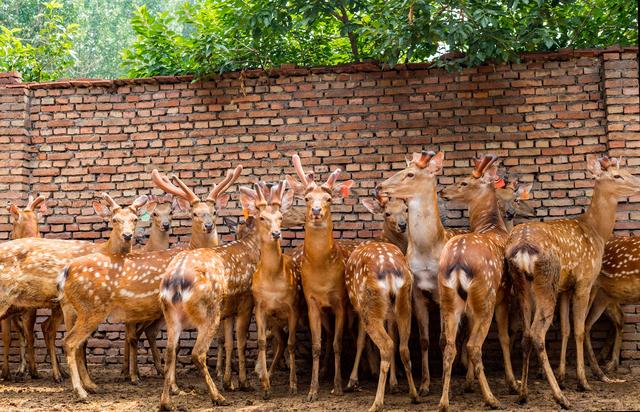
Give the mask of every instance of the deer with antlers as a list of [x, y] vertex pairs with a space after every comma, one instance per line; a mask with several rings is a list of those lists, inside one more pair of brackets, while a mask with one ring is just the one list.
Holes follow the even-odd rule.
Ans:
[[299, 275], [294, 269], [291, 257], [283, 255], [280, 241], [283, 216], [293, 202], [293, 190], [285, 191], [287, 182], [283, 181], [266, 192], [264, 186], [255, 191], [257, 198], [252, 205], [256, 210], [249, 210], [250, 214], [257, 216], [256, 226], [260, 243], [260, 259], [252, 281], [252, 291], [254, 299], [259, 351], [256, 367], [262, 386], [264, 399], [270, 398], [270, 375], [272, 375], [274, 363], [271, 370], [267, 371], [266, 358], [266, 348], [267, 328], [281, 330], [284, 326], [288, 326], [288, 335], [287, 348], [289, 352], [290, 377], [289, 382], [290, 394], [297, 394], [297, 381], [295, 363], [295, 343], [297, 324], [301, 314], [302, 293]]
[[[161, 285], [160, 302], [167, 326], [167, 347], [165, 353], [165, 375], [160, 407], [163, 411], [172, 409], [171, 394], [178, 391], [175, 376], [177, 343], [182, 330], [189, 327], [195, 327], [198, 333], [192, 352], [192, 359], [202, 374], [214, 405], [224, 405], [229, 404], [218, 390], [209, 373], [206, 362], [206, 358], [209, 346], [216, 334], [221, 320], [233, 316], [246, 316], [240, 312], [246, 309], [248, 298], [252, 306], [252, 280], [260, 259], [260, 239], [255, 216], [251, 211], [257, 211], [255, 204], [258, 198], [259, 187], [255, 191], [241, 186], [240, 200], [243, 208], [248, 214], [244, 236], [240, 239], [217, 247], [183, 251], [172, 259], [163, 276]], [[248, 385], [244, 361], [244, 352], [248, 322], [248, 318], [245, 326], [244, 322], [236, 329], [240, 359], [239, 368], [240, 385]]]
[[[16, 377], [20, 378], [28, 371], [32, 377], [39, 377], [35, 363], [34, 344], [34, 328], [36, 317], [36, 309], [14, 311], [3, 319], [1, 325], [4, 350], [3, 367], [0, 377], [6, 380], [10, 379], [9, 360], [9, 350], [11, 343], [11, 324], [19, 331], [20, 352], [20, 365]], [[13, 222], [11, 239], [32, 238], [40, 238], [41, 236], [38, 225], [39, 216], [46, 211], [45, 197], [41, 195], [34, 197], [30, 195], [26, 206], [22, 209], [13, 203], [9, 204], [8, 208]], [[47, 327], [49, 323], [48, 319], [42, 326], [44, 337], [48, 339]]]
[[[464, 201], [469, 207], [469, 217], [472, 233], [458, 235], [447, 242], [442, 252], [439, 264], [438, 273], [442, 330], [443, 360], [443, 387], [439, 410], [449, 410], [449, 395], [452, 365], [456, 355], [456, 336], [459, 323], [464, 312], [469, 320], [470, 330], [466, 346], [470, 362], [467, 377], [467, 386], [474, 375], [478, 378], [485, 403], [493, 408], [498, 407], [499, 403], [490, 390], [484, 371], [482, 360], [482, 347], [494, 315], [494, 308], [508, 314], [507, 299], [510, 288], [503, 277], [504, 246], [508, 235], [498, 205], [495, 184], [497, 176], [494, 164], [497, 159], [494, 155], [487, 155], [475, 161], [475, 166], [470, 176], [463, 179], [454, 186], [445, 188], [442, 192], [443, 199]], [[507, 349], [509, 340], [507, 332], [506, 339]], [[508, 327], [508, 323], [503, 323], [502, 328]], [[501, 344], [505, 345], [501, 336]]]
[[585, 327], [591, 289], [600, 271], [606, 238], [611, 235], [615, 222], [615, 214], [618, 200], [638, 193], [640, 186], [640, 179], [621, 168], [618, 160], [605, 157], [599, 158], [591, 154], [587, 158], [587, 169], [596, 180], [590, 206], [579, 218], [540, 222], [525, 223], [515, 227], [509, 238], [506, 249], [506, 257], [520, 302], [524, 321], [523, 354], [524, 358], [520, 402], [527, 401], [528, 364], [531, 352], [535, 349], [557, 403], [567, 409], [571, 404], [562, 392], [550, 366], [545, 347], [545, 335], [552, 321], [558, 295], [569, 291], [573, 293], [572, 300], [574, 335], [576, 343], [578, 390], [590, 390], [585, 371], [583, 350]]
[[313, 179], [313, 174], [305, 173], [300, 158], [297, 154], [292, 157], [294, 167], [299, 180], [287, 175], [288, 181], [297, 194], [304, 196], [307, 208], [304, 242], [301, 253], [294, 257], [300, 270], [304, 294], [308, 309], [309, 324], [312, 340], [312, 355], [313, 361], [311, 383], [307, 401], [317, 401], [318, 391], [319, 365], [321, 349], [322, 311], [328, 309], [334, 313], [335, 319], [333, 342], [335, 369], [333, 394], [339, 395], [343, 393], [341, 379], [341, 361], [342, 339], [347, 311], [348, 298], [344, 282], [345, 262], [357, 244], [353, 242], [353, 247], [347, 247], [333, 239], [333, 225], [331, 213], [331, 203], [334, 198], [348, 195], [352, 181], [336, 182], [341, 171], [338, 169], [331, 173], [326, 182], [319, 186]]

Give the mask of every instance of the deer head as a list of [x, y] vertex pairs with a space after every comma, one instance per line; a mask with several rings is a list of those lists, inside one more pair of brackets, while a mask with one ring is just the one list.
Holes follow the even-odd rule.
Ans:
[[151, 226], [154, 227], [163, 232], [168, 232], [171, 228], [172, 214], [176, 211], [181, 209], [179, 202], [170, 196], [150, 196], [148, 202], [142, 207], [142, 212], [149, 214], [151, 222]]
[[378, 195], [374, 198], [365, 198], [360, 201], [366, 209], [373, 214], [382, 214], [384, 217], [385, 223], [397, 233], [403, 233], [407, 230], [408, 212], [408, 208], [404, 200], [398, 199], [391, 199]]
[[376, 191], [377, 195], [385, 197], [403, 199], [408, 199], [414, 196], [417, 192], [416, 188], [428, 185], [435, 185], [436, 179], [436, 174], [442, 169], [444, 157], [444, 152], [437, 153], [430, 151], [423, 151], [420, 153], [413, 153], [412, 159], [407, 159], [407, 167], [392, 176], [377, 186]]
[[594, 177], [599, 188], [604, 194], [617, 198], [623, 198], [637, 194], [640, 190], [640, 178], [633, 175], [627, 170], [622, 168], [622, 158], [609, 158], [608, 156], [600, 157], [592, 154], [587, 157], [587, 168], [591, 175]]
[[191, 207], [192, 217], [192, 226], [195, 232], [211, 234], [215, 231], [215, 223], [218, 210], [225, 207], [229, 199], [229, 195], [224, 193], [237, 179], [240, 175], [242, 171], [242, 166], [240, 165], [234, 169], [228, 171], [225, 177], [219, 184], [215, 184], [206, 199], [203, 201], [176, 175], [167, 176], [160, 174], [155, 168], [152, 172], [152, 181], [162, 190], [177, 197], [179, 203], [185, 208], [187, 204]]
[[325, 183], [318, 185], [314, 180], [313, 173], [306, 174], [297, 153], [292, 159], [299, 181], [290, 176], [287, 176], [287, 181], [297, 195], [304, 197], [307, 207], [306, 222], [315, 227], [324, 227], [331, 216], [330, 210], [333, 199], [348, 196], [350, 188], [353, 184], [352, 180], [345, 181], [338, 183], [336, 181], [342, 170], [337, 169], [332, 172]]
[[283, 216], [293, 203], [294, 191], [286, 189], [287, 184], [286, 180], [269, 188], [262, 182], [254, 186], [254, 191], [247, 188], [241, 188], [241, 203], [248, 214], [255, 217], [258, 230], [262, 241], [267, 242], [278, 241], [281, 237], [281, 232], [283, 220]]
[[474, 200], [480, 197], [485, 190], [495, 191], [495, 183], [498, 178], [497, 173], [497, 168], [494, 164], [498, 158], [494, 155], [486, 155], [478, 159], [474, 159], [474, 168], [470, 175], [459, 181], [454, 185], [447, 187], [441, 191], [441, 197], [446, 200], [461, 201], [470, 204]]
[[39, 217], [46, 212], [45, 196], [39, 195], [34, 198], [30, 195], [26, 206], [22, 210], [13, 203], [10, 203], [7, 208], [12, 216], [13, 226], [12, 238], [15, 239], [29, 237], [39, 237], [40, 233], [38, 227]]
[[94, 201], [93, 204], [94, 209], [98, 215], [111, 222], [112, 230], [109, 240], [119, 245], [122, 245], [122, 249], [130, 248], [138, 219], [138, 215], [141, 211], [142, 206], [148, 201], [148, 197], [143, 195], [135, 199], [133, 203], [127, 207], [120, 207], [107, 193], [101, 193], [101, 201]]
[[517, 216], [535, 216], [535, 210], [526, 202], [531, 199], [531, 191], [533, 184], [523, 185], [525, 184], [519, 184], [515, 179], [510, 181], [503, 187], [496, 189], [496, 193], [501, 210], [503, 210], [505, 216], [508, 220], [512, 220]]

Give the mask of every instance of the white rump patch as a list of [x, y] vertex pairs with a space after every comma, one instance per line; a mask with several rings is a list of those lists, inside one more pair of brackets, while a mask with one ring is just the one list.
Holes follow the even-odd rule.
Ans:
[[524, 272], [529, 274], [533, 274], [535, 269], [535, 264], [538, 258], [538, 255], [531, 255], [527, 252], [521, 250], [516, 253], [512, 260], [520, 270]]

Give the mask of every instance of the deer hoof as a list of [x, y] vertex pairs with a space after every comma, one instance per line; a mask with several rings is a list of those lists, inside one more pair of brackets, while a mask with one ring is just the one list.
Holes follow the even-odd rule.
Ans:
[[265, 400], [269, 400], [271, 396], [270, 390], [264, 390], [263, 392], [262, 399]]
[[521, 405], [526, 404], [528, 401], [528, 394], [523, 394], [521, 393], [518, 398], [517, 403]]
[[227, 406], [231, 405], [230, 401], [227, 400], [223, 397], [222, 397], [212, 401], [213, 405], [216, 406]]
[[440, 403], [438, 407], [438, 412], [448, 412], [449, 410], [449, 404], [447, 403]]
[[426, 385], [423, 384], [420, 388], [419, 391], [419, 395], [422, 397], [426, 397], [430, 393], [430, 389], [428, 384]]
[[170, 387], [170, 394], [172, 395], [176, 395], [180, 393], [179, 387], [175, 384], [172, 384]]
[[382, 403], [374, 403], [369, 409], [368, 411], [371, 412], [379, 412], [383, 410], [384, 406]]
[[337, 396], [342, 396], [344, 393], [342, 388], [340, 385], [336, 385], [334, 388], [333, 390], [332, 388], [331, 394]]
[[161, 403], [159, 409], [161, 411], [175, 411], [175, 408], [172, 403]]
[[577, 391], [582, 392], [587, 392], [592, 390], [591, 386], [586, 382], [579, 382], [577, 386]]
[[290, 396], [294, 396], [298, 394], [297, 386], [290, 386], [289, 390], [289, 394]]
[[359, 391], [360, 389], [358, 380], [349, 380], [349, 381], [346, 388], [345, 387], [345, 392], [352, 392]]
[[563, 395], [561, 395], [557, 398], [556, 399], [557, 403], [564, 409], [570, 409], [570, 403], [567, 398]]
[[494, 397], [486, 401], [487, 406], [492, 409], [501, 409], [501, 405], [499, 401]]
[[317, 392], [309, 392], [306, 399], [307, 402], [313, 402], [317, 401], [318, 397], [318, 396]]
[[132, 378], [130, 381], [131, 384], [135, 386], [138, 386], [140, 383], [140, 379], [138, 378]]
[[88, 395], [87, 391], [82, 388], [75, 388], [74, 390], [75, 396], [77, 401], [82, 402], [86, 402], [88, 397]]

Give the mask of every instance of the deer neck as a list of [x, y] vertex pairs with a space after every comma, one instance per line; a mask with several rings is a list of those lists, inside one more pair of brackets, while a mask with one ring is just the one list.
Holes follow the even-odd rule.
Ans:
[[11, 235], [12, 240], [24, 238], [34, 237], [38, 238], [42, 237], [40, 232], [38, 228], [34, 229], [29, 229], [19, 228], [12, 232], [12, 237]]
[[261, 274], [269, 278], [276, 278], [281, 276], [284, 272], [283, 270], [284, 262], [280, 240], [266, 240], [262, 239], [261, 245], [259, 266], [261, 269]]
[[214, 227], [210, 234], [203, 231], [192, 231], [192, 234], [189, 246], [191, 249], [204, 248], [211, 248], [215, 247], [219, 245], [219, 240], [216, 228]]
[[495, 230], [507, 231], [497, 201], [495, 190], [491, 188], [487, 188], [478, 195], [473, 198], [469, 204], [469, 216], [470, 227], [473, 232], [485, 232]]
[[132, 242], [124, 242], [120, 240], [116, 239], [111, 235], [110, 238], [101, 246], [100, 251], [106, 255], [118, 257], [122, 257], [130, 253], [131, 253]]
[[165, 250], [169, 248], [169, 231], [164, 231], [154, 225], [152, 225], [150, 230], [150, 234], [148, 242], [145, 246], [145, 250], [150, 251], [156, 251]]
[[383, 230], [382, 239], [397, 246], [405, 253], [407, 248], [407, 237], [405, 233], [400, 233], [395, 230], [390, 223], [384, 222]]
[[438, 207], [435, 180], [419, 189], [422, 189], [414, 196], [408, 200], [408, 241], [409, 249], [415, 250], [426, 251], [437, 249], [439, 244], [444, 242], [445, 236], [445, 230], [442, 224]]
[[608, 239], [612, 233], [615, 225], [616, 213], [618, 202], [616, 197], [603, 191], [600, 183], [596, 182], [590, 204], [588, 208], [579, 219], [594, 230], [603, 240]]
[[330, 258], [332, 252], [335, 246], [333, 235], [333, 226], [331, 214], [327, 215], [325, 225], [321, 227], [314, 226], [310, 223], [305, 224], [304, 254], [310, 261], [323, 261]]

